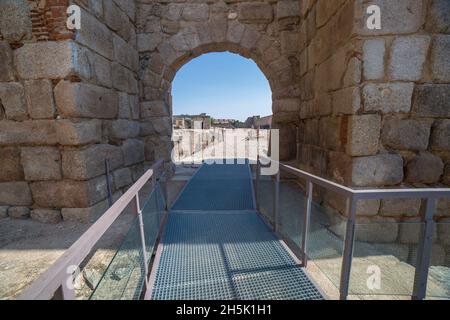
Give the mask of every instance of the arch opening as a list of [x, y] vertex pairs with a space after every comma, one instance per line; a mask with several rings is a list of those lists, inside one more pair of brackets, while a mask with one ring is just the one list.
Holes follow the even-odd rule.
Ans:
[[267, 151], [268, 145], [269, 130], [272, 124], [272, 90], [268, 79], [254, 60], [241, 54], [224, 50], [202, 53], [196, 57], [190, 56], [178, 69], [172, 80], [169, 100], [172, 120], [172, 139], [174, 143], [172, 155], [172, 161], [176, 163], [187, 161], [196, 162], [200, 158], [204, 160], [217, 157], [224, 158], [252, 158], [256, 156], [257, 150], [257, 128], [261, 128], [259, 137], [263, 152]]

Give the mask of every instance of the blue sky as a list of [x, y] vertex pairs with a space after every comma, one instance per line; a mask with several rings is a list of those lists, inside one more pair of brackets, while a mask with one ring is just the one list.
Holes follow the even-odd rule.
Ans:
[[173, 83], [172, 95], [173, 99], [173, 115], [186, 114], [199, 114], [203, 112], [208, 114], [215, 118], [230, 118], [245, 121], [249, 116], [258, 115], [264, 116], [272, 114], [271, 105], [271, 91], [269, 83], [262, 72], [252, 60], [244, 58], [238, 55], [226, 52], [227, 53], [209, 53], [192, 60], [181, 68], [177, 73]]

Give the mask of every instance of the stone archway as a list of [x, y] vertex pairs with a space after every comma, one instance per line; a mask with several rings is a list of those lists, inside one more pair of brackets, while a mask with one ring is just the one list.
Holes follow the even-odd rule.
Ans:
[[[152, 160], [160, 156], [170, 159], [172, 117], [171, 83], [179, 69], [194, 58], [206, 53], [227, 51], [252, 60], [256, 63], [269, 82], [272, 92], [272, 108], [275, 116], [274, 127], [291, 132], [285, 136], [295, 138], [294, 127], [289, 125], [290, 121], [294, 126], [298, 118], [299, 101], [298, 96], [298, 62], [296, 58], [281, 47], [279, 39], [269, 36], [264, 28], [260, 26], [261, 21], [252, 25], [238, 21], [233, 14], [233, 7], [224, 6], [222, 14], [215, 18], [211, 17], [203, 21], [204, 17], [198, 16], [196, 12], [191, 18], [195, 20], [189, 22], [174, 34], [170, 35], [150, 33], [140, 34], [138, 46], [142, 49], [141, 58], [140, 82], [142, 91], [141, 116], [145, 134], [147, 160]], [[295, 140], [282, 139], [284, 146], [280, 147], [282, 158], [287, 159], [295, 155]], [[195, 5], [199, 12], [208, 5]], [[210, 12], [211, 16], [217, 6], [211, 5]], [[157, 46], [147, 42], [155, 42], [155, 36], [159, 42]], [[267, 26], [272, 23], [273, 17], [266, 21]], [[272, 6], [266, 4], [263, 8], [268, 8], [272, 11]], [[170, 10], [168, 5], [165, 10]]]

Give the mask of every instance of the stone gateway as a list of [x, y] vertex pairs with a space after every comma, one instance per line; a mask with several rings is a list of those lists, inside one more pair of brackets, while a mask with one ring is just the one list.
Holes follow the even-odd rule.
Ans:
[[[221, 0], [217, 1], [199, 0], [72, 0], [3, 0], [0, 4], [0, 208], [1, 216], [55, 223], [62, 220], [88, 221], [106, 209], [107, 198], [104, 162], [108, 158], [112, 170], [114, 197], [118, 197], [158, 158], [165, 157], [167, 172], [172, 171], [171, 156], [172, 114], [171, 83], [179, 68], [194, 58], [208, 52], [229, 51], [255, 61], [270, 83], [273, 95], [273, 127], [280, 129], [281, 158], [305, 170], [349, 186], [360, 187], [399, 187], [448, 186], [450, 181], [450, 21], [445, 13], [450, 11], [450, 2], [446, 0], [377, 0], [370, 3], [379, 7], [381, 14], [381, 29], [367, 27], [367, 1], [355, 0]], [[358, 210], [361, 216], [399, 220], [411, 215], [408, 202], [383, 201], [362, 204]], [[81, 29], [67, 29], [67, 8], [71, 5], [79, 5]], [[321, 193], [317, 200], [343, 212], [345, 204], [334, 195]], [[450, 203], [440, 200], [438, 217], [450, 216]]]

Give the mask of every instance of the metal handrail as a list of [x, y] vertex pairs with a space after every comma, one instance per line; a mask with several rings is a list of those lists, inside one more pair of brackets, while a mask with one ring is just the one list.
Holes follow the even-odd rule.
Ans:
[[[305, 213], [303, 223], [301, 256], [303, 267], [306, 267], [308, 262], [307, 253], [307, 243], [309, 228], [309, 223], [311, 219], [313, 190], [315, 184], [346, 197], [346, 217], [347, 221], [340, 281], [340, 299], [345, 300], [348, 296], [356, 224], [356, 214], [357, 202], [360, 200], [379, 199], [393, 199], [416, 198], [426, 199], [426, 201], [421, 213], [421, 231], [418, 251], [417, 266], [415, 276], [413, 298], [420, 300], [425, 298], [428, 278], [428, 271], [430, 263], [430, 254], [433, 238], [433, 226], [434, 222], [433, 218], [438, 198], [450, 198], [450, 188], [385, 189], [355, 189], [341, 185], [323, 178], [264, 156], [258, 154], [257, 164], [256, 185], [259, 185], [260, 171], [261, 166], [265, 166], [269, 163], [275, 163], [279, 169], [274, 180], [275, 186], [274, 201], [279, 202], [279, 195], [280, 171], [285, 171], [305, 180], [306, 182], [306, 194]], [[273, 207], [275, 220], [274, 225], [276, 231], [277, 227], [279, 205], [276, 202]], [[265, 159], [266, 164], [261, 163], [261, 159]], [[259, 209], [259, 199], [257, 196], [257, 206]]]
[[[142, 222], [142, 212], [139, 205], [139, 192], [150, 179], [153, 181], [152, 188], [155, 188], [155, 171], [163, 165], [164, 160], [160, 159], [121, 197], [68, 249], [68, 250], [20, 295], [18, 300], [49, 300], [55, 298], [66, 300], [71, 300], [75, 299], [75, 294], [73, 286], [73, 277], [71, 267], [80, 265], [89, 254], [99, 240], [133, 200], [135, 201], [134, 209]], [[141, 238], [145, 254], [145, 236], [143, 232], [143, 226], [141, 223]], [[148, 275], [148, 259], [145, 259], [146, 271], [145, 281], [147, 281]]]

